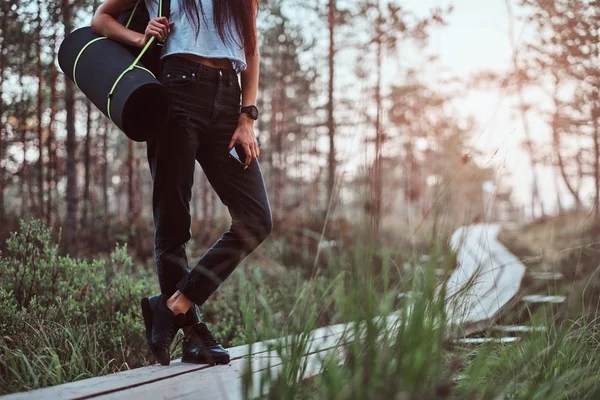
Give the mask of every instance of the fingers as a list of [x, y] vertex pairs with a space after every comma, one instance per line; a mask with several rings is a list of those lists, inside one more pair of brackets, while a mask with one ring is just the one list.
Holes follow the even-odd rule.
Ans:
[[237, 141], [237, 134], [234, 134], [232, 137], [228, 146], [228, 151], [230, 151], [233, 147], [234, 146], [236, 141]]
[[246, 143], [246, 144], [243, 145], [244, 151], [245, 149], [246, 157], [244, 167], [245, 170], [249, 165], [253, 159], [252, 149], [251, 149], [250, 145]]
[[251, 162], [259, 157], [259, 149], [258, 144], [256, 140], [253, 141], [253, 142], [244, 146], [244, 148], [246, 152], [246, 160], [244, 170], [248, 167]]
[[151, 24], [154, 29], [159, 32], [160, 32], [160, 37], [158, 38], [162, 41], [164, 41], [165, 40], [168, 34], [168, 30], [166, 25], [158, 22], [156, 21], [152, 21]]
[[166, 17], [153, 18], [155, 19], [150, 20], [147, 30], [147, 32], [153, 36], [157, 37], [161, 41], [165, 41], [171, 29], [174, 25], [174, 23], [168, 21]]
[[163, 35], [161, 31], [156, 28], [152, 27], [148, 27], [146, 31], [146, 34], [155, 37], [161, 41], [163, 41]]
[[154, 26], [151, 26], [149, 25], [146, 30], [146, 35], [149, 35], [156, 38], [161, 41], [163, 40], [163, 35], [162, 31], [158, 28]]
[[155, 37], [159, 40], [163, 41], [163, 33], [159, 26], [155, 24], [151, 21], [148, 26], [147, 29], [147, 33]]
[[[244, 169], [245, 169], [249, 166], [251, 162], [259, 157], [260, 153], [259, 147], [257, 139], [252, 136], [243, 134], [238, 133], [241, 131], [236, 130], [229, 143], [228, 148], [229, 151], [234, 147], [236, 143], [240, 144], [244, 150], [246, 157], [245, 156]], [[245, 138], [239, 141], [239, 139], [241, 135]], [[248, 136], [251, 138], [248, 140]]]
[[252, 153], [253, 155], [253, 159], [257, 159], [258, 157], [258, 150], [256, 142], [256, 140], [255, 139], [251, 146]]

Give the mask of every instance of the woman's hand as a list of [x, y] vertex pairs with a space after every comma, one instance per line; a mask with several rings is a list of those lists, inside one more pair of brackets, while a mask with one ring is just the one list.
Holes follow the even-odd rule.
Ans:
[[241, 113], [238, 125], [235, 131], [228, 146], [228, 150], [230, 150], [237, 144], [241, 144], [245, 151], [246, 156], [245, 160], [244, 169], [246, 169], [253, 160], [258, 158], [260, 153], [259, 146], [254, 133], [254, 120], [250, 118], [246, 113]]
[[174, 22], [169, 22], [165, 16], [151, 19], [141, 40], [139, 47], [143, 48], [147, 44], [151, 37], [156, 37], [159, 41], [164, 42], [167, 38], [170, 32], [172, 27], [174, 26]]

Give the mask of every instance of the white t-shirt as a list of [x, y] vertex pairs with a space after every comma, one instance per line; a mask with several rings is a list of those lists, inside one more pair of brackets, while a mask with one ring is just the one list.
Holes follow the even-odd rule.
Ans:
[[[161, 58], [171, 54], [182, 53], [194, 54], [209, 58], [226, 58], [230, 60], [236, 73], [240, 73], [247, 67], [244, 49], [240, 47], [242, 43], [232, 20], [224, 27], [226, 43], [223, 42], [213, 21], [213, 5], [212, 0], [198, 0], [199, 28], [199, 33], [196, 37], [195, 16], [188, 17], [182, 7], [181, 0], [171, 0], [171, 8], [169, 20], [175, 23], [168, 36], [161, 54]], [[144, 0], [151, 18], [158, 17], [159, 0]], [[204, 19], [200, 8], [200, 1], [204, 12]]]

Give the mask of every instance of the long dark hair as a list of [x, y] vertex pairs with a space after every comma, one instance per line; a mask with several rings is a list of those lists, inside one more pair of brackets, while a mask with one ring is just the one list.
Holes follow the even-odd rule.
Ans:
[[[258, 11], [258, 0], [212, 0], [213, 4], [214, 23], [222, 40], [225, 42], [225, 28], [230, 19], [243, 42], [239, 46], [244, 49], [246, 55], [254, 54], [256, 49], [256, 15]], [[203, 17], [204, 21], [206, 21], [202, 5], [202, 0], [170, 0], [182, 2], [184, 12], [188, 18], [195, 17], [195, 21], [196, 35], [198, 35], [200, 27], [200, 22], [198, 8], [200, 4], [200, 11]]]

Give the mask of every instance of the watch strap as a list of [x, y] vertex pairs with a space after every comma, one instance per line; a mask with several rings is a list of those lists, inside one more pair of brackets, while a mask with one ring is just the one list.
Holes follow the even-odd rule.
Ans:
[[247, 105], [249, 106], [244, 106], [240, 107], [240, 113], [248, 113], [253, 119], [257, 119], [252, 115], [254, 114], [253, 111], [254, 109], [256, 112], [256, 116], [258, 116], [258, 108], [254, 105]]

